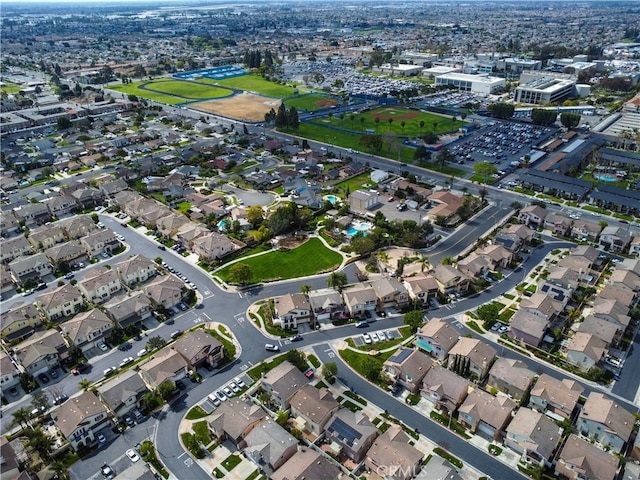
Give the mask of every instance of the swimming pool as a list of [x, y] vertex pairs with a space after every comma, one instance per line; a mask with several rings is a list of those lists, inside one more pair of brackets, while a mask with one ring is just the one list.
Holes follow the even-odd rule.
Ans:
[[372, 229], [373, 225], [369, 222], [354, 221], [350, 224], [348, 229], [346, 230], [346, 234], [350, 236], [354, 236], [358, 233], [362, 233], [365, 237], [368, 231]]
[[222, 231], [226, 230], [228, 222], [226, 221], [228, 220], [221, 220], [217, 225], [218, 230]]
[[324, 198], [330, 202], [333, 205], [340, 201], [340, 198], [334, 195], [326, 195]]
[[618, 181], [616, 177], [612, 175], [594, 175], [594, 178], [601, 181], [608, 182], [616, 182]]

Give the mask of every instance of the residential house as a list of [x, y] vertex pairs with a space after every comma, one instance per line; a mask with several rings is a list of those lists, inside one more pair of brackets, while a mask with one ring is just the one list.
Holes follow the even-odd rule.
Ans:
[[78, 396], [72, 397], [55, 410], [55, 423], [60, 432], [69, 442], [72, 447], [77, 450], [91, 446], [97, 443], [96, 433], [103, 428], [109, 423], [109, 416], [106, 408], [95, 394], [91, 392], [83, 392]]
[[580, 332], [593, 334], [603, 340], [608, 347], [615, 347], [620, 344], [625, 329], [616, 323], [612, 323], [604, 319], [589, 315], [579, 324], [577, 331]]
[[626, 329], [631, 321], [629, 314], [629, 306], [621, 302], [614, 299], [607, 299], [597, 296], [594, 301], [591, 313], [596, 317], [606, 319], [607, 321], [615, 323]]
[[151, 301], [143, 291], [135, 290], [113, 298], [106, 302], [103, 307], [108, 316], [122, 328], [138, 323], [152, 315], [152, 308]]
[[480, 257], [488, 259], [490, 270], [494, 270], [508, 268], [513, 259], [513, 253], [501, 245], [497, 244], [498, 245], [486, 245], [476, 250], [475, 254]]
[[637, 301], [637, 293], [619, 284], [606, 284], [603, 289], [599, 292], [598, 296], [605, 299], [610, 299], [619, 301], [624, 304], [630, 307], [634, 307]]
[[466, 397], [471, 383], [466, 379], [445, 368], [438, 364], [434, 364], [429, 370], [423, 379], [421, 391], [422, 397], [430, 401], [437, 409], [446, 411], [451, 414], [456, 411]]
[[88, 260], [88, 256], [85, 248], [79, 240], [72, 240], [61, 244], [58, 244], [44, 251], [45, 254], [58, 269], [63, 269], [63, 266], [74, 266], [79, 264]]
[[46, 207], [49, 211], [52, 217], [60, 218], [63, 216], [71, 213], [77, 209], [79, 205], [74, 197], [63, 195], [52, 197], [47, 199], [42, 202]]
[[297, 329], [300, 324], [307, 324], [312, 323], [312, 314], [310, 305], [305, 294], [301, 293], [295, 293], [291, 294], [286, 294], [280, 297], [276, 297], [274, 302], [275, 306], [275, 313], [276, 317], [272, 320], [274, 324], [280, 326], [284, 329]]
[[367, 453], [365, 461], [365, 466], [372, 472], [387, 479], [398, 480], [409, 480], [419, 473], [422, 465], [423, 453], [409, 443], [409, 438], [399, 425], [392, 424], [382, 435], [378, 436]]
[[128, 185], [124, 179], [118, 177], [118, 179], [110, 181], [103, 183], [99, 187], [103, 194], [107, 198], [112, 198], [118, 193], [127, 189]]
[[47, 275], [53, 273], [53, 268], [49, 259], [44, 253], [36, 253], [34, 255], [19, 257], [10, 262], [9, 265], [12, 275], [17, 284], [21, 284], [30, 279], [39, 280]]
[[535, 314], [523, 309], [518, 309], [512, 317], [510, 321], [510, 327], [507, 333], [508, 337], [536, 347], [540, 345], [550, 324], [547, 318], [543, 316]]
[[314, 450], [307, 448], [301, 448], [286, 462], [275, 472], [269, 476], [271, 480], [309, 480], [313, 479], [332, 480], [337, 480], [343, 476], [342, 472], [334, 463], [330, 461], [324, 456]]
[[64, 231], [68, 240], [78, 239], [87, 235], [97, 230], [97, 226], [89, 215], [76, 215], [74, 216], [55, 223]]
[[167, 216], [159, 219], [156, 223], [156, 227], [161, 234], [168, 238], [172, 238], [179, 230], [182, 226], [188, 223], [191, 223], [188, 217], [182, 214], [172, 213]]
[[604, 358], [604, 356], [607, 351], [607, 346], [606, 342], [595, 335], [590, 333], [576, 332], [567, 347], [566, 358], [568, 362], [586, 371], [592, 367], [600, 364]]
[[470, 280], [468, 276], [452, 266], [448, 265], [437, 265], [432, 274], [438, 284], [439, 290], [442, 295], [447, 295], [457, 293], [462, 293], [467, 291], [470, 285]]
[[480, 278], [492, 271], [490, 258], [478, 255], [475, 251], [466, 256], [467, 257], [461, 259], [457, 262], [456, 267], [460, 272], [470, 278]]
[[300, 370], [288, 361], [285, 361], [262, 376], [261, 381], [262, 389], [269, 394], [280, 409], [285, 411], [289, 409], [291, 397], [301, 388], [308, 383], [308, 380]]
[[487, 436], [495, 440], [499, 439], [510, 420], [512, 413], [516, 407], [516, 403], [507, 396], [499, 396], [495, 397], [488, 393], [479, 389], [475, 389], [469, 393], [465, 400], [458, 410], [458, 416], [459, 422], [473, 433], [478, 432]]
[[296, 392], [293, 395], [290, 400], [291, 413], [291, 417], [299, 430], [312, 433], [317, 436], [321, 434], [325, 426], [334, 413], [338, 411], [340, 405], [327, 388], [317, 388], [309, 384], [306, 384]]
[[601, 252], [597, 249], [590, 245], [577, 245], [570, 250], [570, 254], [567, 258], [577, 258], [581, 260], [580, 268], [585, 272], [594, 268], [601, 263]]
[[355, 212], [365, 212], [371, 210], [380, 204], [379, 195], [378, 191], [374, 192], [361, 190], [356, 190], [349, 195], [349, 201], [350, 211]]
[[554, 472], [558, 476], [572, 480], [613, 480], [617, 477], [617, 473], [619, 461], [613, 454], [608, 453], [587, 441], [574, 434], [570, 434], [557, 459]]
[[35, 376], [55, 368], [68, 356], [68, 348], [61, 333], [56, 330], [52, 329], [34, 333], [26, 340], [16, 345], [13, 349], [16, 353], [15, 357], [29, 374]]
[[193, 242], [197, 239], [212, 232], [205, 226], [191, 222], [188, 223], [183, 225], [178, 229], [178, 231], [172, 238], [187, 248], [193, 249]]
[[172, 348], [183, 356], [187, 362], [190, 370], [195, 370], [202, 365], [215, 366], [224, 358], [224, 347], [222, 343], [214, 337], [201, 329], [196, 330], [192, 330], [183, 335], [173, 344]]
[[604, 446], [608, 446], [616, 452], [621, 454], [625, 454], [625, 448], [631, 437], [635, 424], [635, 416], [612, 399], [599, 392], [591, 391], [576, 421], [576, 428], [583, 436], [596, 441]]
[[121, 244], [113, 231], [107, 228], [90, 233], [81, 238], [80, 242], [87, 252], [90, 257], [96, 257], [103, 253], [111, 253], [119, 248]]
[[253, 403], [251, 399], [232, 398], [227, 401], [223, 402], [208, 419], [209, 427], [215, 438], [219, 440], [229, 440], [236, 446], [241, 445], [246, 436], [257, 426], [268, 417], [265, 411], [259, 406]]
[[340, 293], [333, 289], [328, 288], [309, 292], [308, 299], [312, 314], [316, 321], [330, 320], [336, 316], [344, 313], [345, 309], [344, 301]]
[[444, 361], [447, 357], [450, 350], [457, 342], [461, 334], [458, 330], [451, 326], [451, 324], [439, 318], [433, 318], [418, 330], [415, 343], [417, 347], [423, 350], [440, 361]]
[[7, 399], [8, 391], [9, 389], [20, 384], [20, 380], [21, 372], [17, 366], [6, 352], [2, 351], [0, 354], [0, 393]]
[[88, 187], [89, 188], [84, 188], [73, 191], [70, 195], [75, 199], [81, 209], [84, 210], [95, 207], [102, 204], [104, 200], [104, 194], [100, 190], [96, 188]]
[[143, 255], [134, 255], [123, 261], [116, 263], [113, 267], [118, 274], [122, 282], [131, 287], [136, 284], [143, 283], [155, 276], [157, 272], [155, 263]]
[[441, 221], [445, 223], [452, 220], [458, 211], [463, 205], [465, 200], [464, 196], [455, 194], [449, 191], [441, 190], [433, 193], [427, 197], [428, 201], [434, 206], [428, 211], [428, 217], [432, 222]]
[[243, 450], [244, 455], [251, 460], [267, 473], [271, 473], [275, 470], [279, 468], [297, 452], [298, 440], [283, 428], [265, 415], [265, 419], [249, 431], [245, 437], [239, 443], [239, 448]]
[[518, 217], [518, 221], [523, 224], [527, 226], [531, 226], [535, 228], [544, 226], [544, 221], [548, 213], [546, 209], [538, 205], [528, 205], [520, 210]]
[[537, 380], [531, 390], [530, 395], [529, 407], [533, 408], [546, 414], [556, 420], [560, 420], [571, 418], [577, 406], [584, 389], [578, 382], [567, 378], [561, 380], [544, 373]]
[[375, 292], [377, 297], [378, 307], [381, 309], [389, 308], [391, 307], [401, 309], [405, 308], [409, 303], [410, 298], [407, 290], [401, 282], [394, 278], [386, 277], [382, 277], [373, 281], [371, 285]]
[[431, 275], [430, 275], [423, 272], [411, 277], [403, 279], [411, 298], [420, 302], [423, 307], [429, 304], [429, 300], [435, 298], [440, 290], [436, 279]]
[[607, 283], [625, 288], [634, 292], [640, 291], [640, 276], [632, 271], [626, 270], [620, 270], [616, 269], [611, 275], [608, 280]]
[[10, 270], [8, 266], [4, 264], [0, 264], [0, 297], [6, 293], [10, 292], [14, 290], [16, 285], [12, 276]]
[[41, 203], [28, 203], [26, 204], [14, 209], [13, 213], [19, 222], [24, 222], [25, 226], [30, 228], [35, 225], [42, 225], [52, 220], [51, 214], [45, 204]]
[[36, 329], [42, 325], [42, 319], [37, 308], [34, 304], [25, 302], [16, 302], [0, 313], [0, 335], [4, 341], [9, 342], [16, 340], [21, 340], [31, 335]]
[[561, 438], [561, 429], [553, 420], [543, 414], [527, 408], [522, 407], [517, 412], [513, 420], [507, 428], [504, 442], [510, 448], [521, 454], [523, 461], [549, 467], [550, 468]]
[[638, 236], [634, 236], [630, 244], [629, 249], [629, 254], [636, 257], [640, 256], [640, 235], [636, 235]]
[[245, 245], [222, 234], [212, 232], [200, 236], [192, 241], [192, 248], [193, 252], [207, 259], [219, 259], [231, 253], [244, 247]]
[[28, 240], [36, 251], [41, 251], [50, 248], [59, 243], [66, 241], [65, 232], [58, 224], [52, 224], [50, 225], [44, 225], [30, 230]]
[[464, 480], [464, 479], [452, 464], [442, 457], [436, 455], [431, 458], [428, 463], [428, 468], [423, 469], [415, 478], [415, 480]]
[[582, 241], [595, 241], [598, 237], [603, 228], [602, 226], [597, 223], [590, 222], [585, 220], [574, 220], [571, 229], [571, 237], [577, 240]]
[[134, 409], [142, 407], [142, 397], [149, 391], [146, 385], [137, 371], [132, 368], [121, 373], [115, 377], [97, 387], [97, 393], [100, 399], [114, 417], [121, 418]]
[[74, 286], [70, 284], [65, 284], [60, 287], [38, 296], [35, 303], [44, 314], [49, 321], [55, 321], [65, 317], [71, 317], [80, 311], [84, 305], [85, 300], [81, 292]]
[[328, 422], [325, 428], [325, 439], [331, 442], [332, 450], [336, 453], [344, 455], [356, 463], [360, 463], [364, 459], [367, 452], [378, 434], [377, 428], [362, 411], [353, 412], [347, 408], [338, 410]]
[[617, 226], [606, 226], [601, 232], [598, 241], [599, 246], [606, 251], [609, 251], [621, 253], [627, 250], [632, 239], [632, 237], [628, 229]]
[[106, 314], [97, 309], [93, 309], [86, 312], [84, 312], [61, 324], [61, 331], [68, 339], [71, 344], [79, 348], [84, 352], [86, 352], [95, 347], [99, 341], [103, 341], [110, 333], [113, 327], [113, 322]]
[[12, 238], [3, 238], [0, 242], [0, 261], [3, 263], [7, 263], [19, 257], [33, 254], [33, 248], [30, 242], [23, 234]]
[[371, 286], [363, 284], [359, 284], [347, 288], [342, 291], [342, 294], [347, 308], [351, 317], [363, 317], [368, 310], [370, 312], [376, 310], [377, 300], [377, 296], [374, 289]]
[[501, 245], [513, 253], [517, 252], [525, 245], [531, 243], [534, 237], [534, 231], [524, 225], [513, 224], [503, 228], [497, 233], [494, 239], [495, 244]]
[[18, 218], [15, 215], [13, 211], [9, 210], [10, 211], [0, 211], [0, 234], [3, 238], [12, 236], [17, 234], [20, 230], [20, 226]]
[[566, 236], [569, 234], [572, 224], [572, 220], [569, 218], [563, 215], [555, 213], [548, 213], [544, 218], [544, 228], [550, 230], [554, 234], [562, 236]]
[[383, 372], [394, 382], [402, 386], [414, 394], [419, 390], [424, 377], [435, 362], [420, 350], [401, 347], [383, 363]]
[[535, 373], [527, 368], [526, 364], [519, 360], [504, 358], [498, 358], [494, 363], [490, 370], [487, 382], [487, 386], [493, 387], [513, 399], [520, 401], [526, 396], [535, 378]]
[[519, 309], [543, 318], [551, 322], [562, 310], [562, 304], [543, 293], [535, 293], [529, 297], [523, 297], [520, 303]]
[[538, 283], [537, 288], [537, 292], [549, 296], [554, 300], [562, 304], [563, 309], [566, 306], [576, 288], [579, 286], [582, 277], [579, 273], [565, 267], [556, 267], [550, 269], [549, 274], [546, 279], [541, 279]]
[[91, 269], [85, 274], [84, 278], [76, 284], [89, 301], [95, 303], [100, 303], [109, 299], [115, 294], [122, 290], [122, 285], [119, 277], [117, 273], [114, 269], [103, 266], [98, 266]]
[[448, 362], [449, 368], [455, 370], [456, 364], [461, 365], [463, 361], [469, 366], [464, 368], [472, 375], [481, 380], [486, 376], [495, 358], [497, 352], [492, 346], [478, 339], [466, 337], [460, 337], [458, 341], [450, 350], [448, 356]]
[[186, 377], [188, 372], [189, 364], [180, 353], [171, 347], [167, 346], [157, 352], [147, 361], [141, 364], [139, 373], [149, 390], [156, 390], [161, 383], [168, 381], [174, 383]]
[[185, 284], [173, 275], [166, 275], [162, 276], [158, 276], [142, 287], [142, 291], [146, 294], [155, 306], [161, 306], [166, 309], [170, 309], [182, 301], [183, 293], [186, 289]]

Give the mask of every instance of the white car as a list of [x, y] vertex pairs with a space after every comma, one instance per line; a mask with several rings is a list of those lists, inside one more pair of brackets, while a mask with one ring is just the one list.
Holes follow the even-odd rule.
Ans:
[[104, 434], [100, 433], [97, 434], [97, 439], [100, 444], [102, 444], [106, 443], [106, 438]]
[[109, 367], [103, 371], [103, 373], [105, 377], [110, 375], [114, 373], [116, 370], [116, 368], [112, 366], [113, 367]]
[[137, 357], [142, 357], [148, 353], [146, 349], [147, 348], [144, 348], [137, 352]]
[[132, 449], [128, 449], [126, 452], [127, 457], [134, 463], [140, 460], [140, 458], [138, 454]]
[[96, 345], [97, 345], [99, 349], [105, 352], [109, 350], [109, 349], [105, 343], [101, 341], [99, 342], [98, 341]]
[[372, 340], [371, 335], [370, 335], [367, 333], [364, 334], [363, 335], [363, 339], [366, 345], [367, 344], [371, 344], [372, 342]]
[[120, 363], [120, 367], [123, 367], [134, 361], [133, 357], [125, 357]]
[[240, 378], [236, 377], [234, 380], [234, 381], [239, 388], [241, 389], [246, 387], [246, 383], [242, 380]]
[[229, 386], [234, 393], [236, 393], [240, 392], [240, 387], [234, 382], [230, 382], [228, 386]]
[[379, 342], [380, 340], [376, 332], [372, 332], [370, 335], [373, 342]]

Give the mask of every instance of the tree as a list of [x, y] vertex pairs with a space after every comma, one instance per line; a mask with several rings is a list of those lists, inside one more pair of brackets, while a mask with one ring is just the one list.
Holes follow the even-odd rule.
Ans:
[[264, 219], [264, 212], [261, 206], [257, 205], [252, 205], [246, 210], [247, 219], [252, 225], [254, 228], [258, 228]]
[[44, 432], [41, 427], [37, 427], [37, 428], [29, 430], [26, 433], [28, 446], [37, 452], [43, 460], [48, 461], [50, 458], [50, 449], [54, 442], [54, 438]]
[[347, 284], [347, 277], [345, 273], [341, 272], [332, 272], [329, 276], [327, 280], [327, 285], [332, 288], [338, 291], [341, 291], [343, 287]]
[[29, 409], [26, 407], [22, 407], [12, 412], [12, 419], [9, 425], [12, 427], [18, 424], [22, 428], [28, 427], [31, 416]]
[[581, 115], [577, 113], [569, 112], [563, 112], [560, 116], [560, 120], [562, 125], [569, 129], [574, 128], [579, 125], [581, 119]]
[[78, 382], [78, 387], [85, 392], [88, 391], [91, 386], [91, 381], [85, 377]]
[[493, 104], [489, 104], [487, 108], [490, 114], [495, 118], [503, 119], [507, 119], [511, 118], [514, 114], [515, 110], [515, 106], [511, 104], [503, 103], [495, 103]]
[[447, 256], [443, 258], [442, 257], [441, 264], [444, 265], [452, 265], [456, 262], [454, 262], [454, 258], [451, 256]]
[[59, 117], [57, 121], [57, 129], [60, 130], [65, 130], [71, 127], [72, 125], [71, 121], [68, 118], [64, 117]]
[[473, 168], [475, 174], [483, 178], [483, 183], [488, 183], [489, 178], [493, 175], [497, 173], [497, 169], [495, 165], [485, 161], [475, 163]]
[[334, 362], [329, 362], [325, 364], [324, 363], [322, 370], [322, 374], [324, 378], [331, 382], [337, 375], [338, 371], [338, 367], [336, 363]]
[[363, 234], [359, 233], [351, 238], [351, 246], [354, 252], [358, 255], [367, 255], [373, 251], [376, 247], [375, 241], [369, 236], [364, 236]]
[[362, 362], [361, 366], [361, 370], [363, 374], [369, 381], [374, 382], [378, 381], [380, 377], [380, 372], [381, 370], [379, 362], [375, 359], [369, 356], [365, 356]]
[[408, 312], [403, 316], [403, 320], [405, 324], [410, 326], [413, 333], [414, 333], [419, 329], [423, 322], [423, 314], [421, 310], [415, 310]]
[[248, 264], [239, 262], [234, 264], [230, 267], [229, 272], [231, 279], [235, 282], [244, 285], [250, 281], [253, 275], [253, 272], [251, 268]]
[[311, 290], [311, 286], [306, 284], [305, 284], [300, 287], [300, 292], [304, 294], [308, 294]]
[[493, 303], [485, 304], [477, 308], [476, 313], [477, 317], [482, 321], [485, 329], [490, 329], [497, 320], [501, 309], [500, 305]]
[[556, 110], [549, 110], [537, 108], [533, 108], [531, 114], [531, 120], [534, 125], [547, 126], [554, 124], [556, 120], [558, 115]]
[[305, 355], [297, 349], [291, 349], [286, 354], [286, 358], [289, 362], [297, 367], [301, 371], [306, 371], [308, 366]]
[[175, 393], [176, 387], [175, 383], [171, 380], [166, 380], [158, 385], [157, 392], [165, 401], [169, 400]]
[[286, 411], [282, 411], [282, 410], [277, 412], [277, 416], [276, 423], [282, 427], [284, 427], [287, 425], [289, 418], [289, 413]]
[[166, 342], [162, 337], [158, 336], [150, 337], [146, 344], [146, 348], [148, 351], [152, 351], [157, 350], [163, 347], [166, 343]]
[[49, 403], [49, 399], [46, 393], [42, 391], [33, 392], [31, 404], [34, 409], [44, 410], [48, 409], [50, 405]]

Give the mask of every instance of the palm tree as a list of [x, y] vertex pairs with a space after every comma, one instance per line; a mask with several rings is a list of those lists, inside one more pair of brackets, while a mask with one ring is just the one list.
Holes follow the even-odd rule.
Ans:
[[304, 294], [308, 294], [310, 292], [311, 288], [311, 286], [305, 284], [300, 287], [300, 292]]
[[438, 124], [439, 123], [434, 121], [435, 122], [432, 122], [434, 134], [437, 130]]
[[10, 421], [10, 426], [20, 425], [22, 429], [23, 428], [29, 426], [30, 415], [30, 411], [25, 407], [21, 407], [12, 413], [13, 418], [11, 422]]
[[376, 130], [376, 134], [377, 132], [378, 126], [380, 122], [380, 118], [378, 117], [375, 118]]
[[88, 391], [91, 385], [91, 381], [86, 378], [80, 380], [78, 384], [79, 388], [83, 390], [84, 392]]
[[350, 114], [351, 128], [353, 131], [353, 124], [355, 117], [356, 116], [352, 113], [353, 114]]
[[30, 448], [38, 452], [41, 458], [45, 460], [50, 459], [50, 449], [54, 442], [54, 438], [43, 431], [41, 427], [38, 427], [27, 432], [27, 442]]
[[365, 118], [366, 117], [362, 116], [360, 117], [361, 129], [363, 132], [364, 130], [364, 126]]
[[421, 267], [421, 272], [424, 272], [428, 265], [430, 265], [429, 258], [426, 256], [421, 256], [419, 260]]
[[423, 130], [425, 125], [425, 121], [423, 120], [422, 119], [419, 123], [420, 129], [420, 135], [422, 138]]
[[406, 125], [406, 123], [404, 120], [400, 122], [402, 123], [400, 124], [402, 129], [403, 134], [404, 136], [404, 129]]
[[441, 260], [441, 264], [444, 265], [453, 265], [454, 261], [454, 258], [451, 256], [446, 256]]
[[387, 131], [390, 131], [391, 126], [393, 122], [393, 118], [389, 118], [388, 120], [389, 126], [389, 130]]
[[338, 291], [341, 291], [343, 287], [347, 284], [347, 277], [345, 273], [341, 272], [332, 272], [329, 276], [327, 280], [327, 285], [332, 288]]

